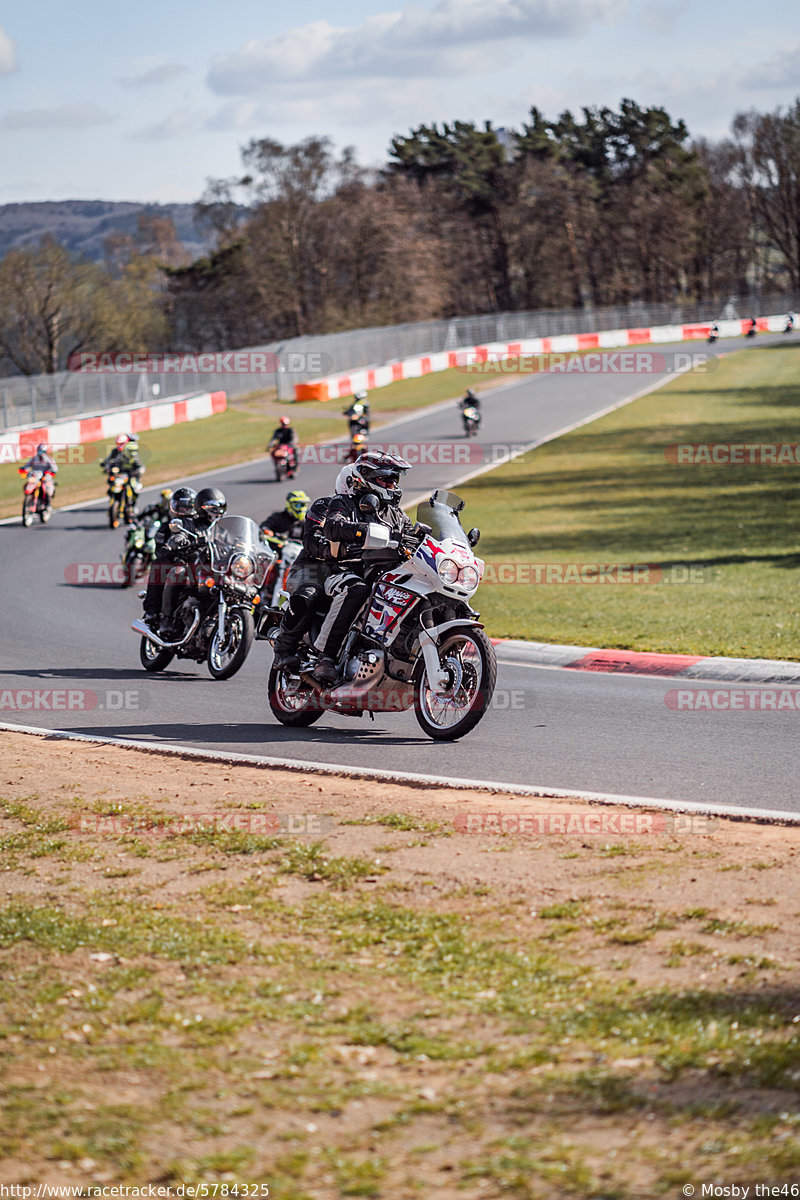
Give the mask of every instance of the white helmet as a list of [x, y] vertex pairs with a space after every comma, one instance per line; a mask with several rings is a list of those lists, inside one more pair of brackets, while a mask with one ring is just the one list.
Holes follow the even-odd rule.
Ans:
[[338, 495], [352, 495], [352, 464], [345, 464], [341, 469], [336, 479], [334, 492]]

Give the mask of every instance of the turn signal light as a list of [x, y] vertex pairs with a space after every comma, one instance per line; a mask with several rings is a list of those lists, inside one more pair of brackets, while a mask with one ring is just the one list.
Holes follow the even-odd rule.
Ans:
[[207, 578], [205, 581], [205, 586], [211, 590], [215, 585], [215, 581], [211, 578]]

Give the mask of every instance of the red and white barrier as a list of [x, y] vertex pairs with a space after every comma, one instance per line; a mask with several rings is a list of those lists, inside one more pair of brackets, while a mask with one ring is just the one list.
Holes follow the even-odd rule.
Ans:
[[[511, 342], [497, 342], [471, 346], [400, 360], [373, 368], [355, 370], [346, 374], [334, 375], [295, 385], [295, 401], [323, 401], [350, 396], [360, 390], [370, 391], [398, 381], [422, 376], [451, 368], [463, 367], [482, 362], [516, 358], [520, 356], [576, 352], [589, 349], [609, 349], [641, 344], [660, 343], [706, 339], [709, 333], [711, 323], [695, 323], [532, 338]], [[742, 336], [749, 327], [749, 319], [718, 321], [719, 337]], [[779, 332], [783, 330], [786, 314], [757, 318], [758, 332]]]
[[0, 435], [0, 463], [13, 463], [31, 457], [39, 443], [60, 447], [115, 439], [121, 433], [136, 435], [186, 422], [209, 417], [226, 411], [227, 397], [224, 391], [171, 398], [148, 406], [120, 409], [67, 421], [56, 422], [45, 426], [27, 426], [12, 430]]

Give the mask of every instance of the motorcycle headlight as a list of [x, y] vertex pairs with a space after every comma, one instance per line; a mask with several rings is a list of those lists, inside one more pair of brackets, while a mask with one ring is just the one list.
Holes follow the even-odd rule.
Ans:
[[445, 558], [438, 561], [438, 573], [440, 577], [444, 582], [452, 585], [458, 581], [459, 571], [458, 565], [453, 559]]
[[255, 565], [251, 557], [245, 554], [234, 556], [229, 565], [230, 572], [236, 579], [243, 580], [254, 573]]
[[471, 591], [477, 588], [480, 578], [477, 570], [474, 567], [468, 566], [461, 569], [459, 576], [459, 584], [465, 589]]

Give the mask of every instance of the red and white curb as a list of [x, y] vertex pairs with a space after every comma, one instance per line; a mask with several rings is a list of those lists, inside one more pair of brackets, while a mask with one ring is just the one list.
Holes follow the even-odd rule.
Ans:
[[0, 434], [0, 463], [12, 463], [31, 456], [40, 442], [56, 448], [113, 439], [120, 434], [135, 435], [209, 417], [226, 411], [227, 397], [224, 391], [193, 394], [175, 397], [146, 406], [132, 406], [89, 415], [74, 420], [58, 421], [42, 426], [31, 425], [19, 427]]
[[539, 666], [598, 672], [644, 675], [689, 680], [708, 680], [732, 683], [783, 683], [800, 685], [800, 662], [760, 659], [745, 659], [678, 654], [642, 652], [523, 641], [512, 639], [492, 639], [497, 651], [502, 654], [504, 661]]
[[403, 784], [425, 788], [438, 788], [459, 791], [476, 791], [502, 795], [577, 800], [598, 804], [637, 808], [652, 808], [679, 813], [688, 813], [770, 824], [800, 824], [800, 815], [789, 811], [727, 806], [659, 798], [611, 794], [553, 788], [545, 785], [518, 785], [497, 781], [454, 779], [425, 774], [356, 767], [346, 765], [209, 750], [189, 746], [156, 744], [129, 739], [98, 736], [9, 723], [0, 723], [0, 731], [30, 734], [49, 739], [74, 741], [111, 746], [186, 759], [291, 771]]
[[[295, 401], [325, 401], [349, 396], [360, 390], [374, 390], [396, 382], [450, 369], [517, 358], [524, 355], [568, 354], [589, 350], [607, 350], [635, 346], [704, 340], [709, 336], [710, 322], [612, 330], [521, 339], [513, 342], [494, 342], [419, 355], [377, 366], [324, 377], [295, 385]], [[749, 320], [737, 319], [718, 321], [720, 338], [744, 336], [749, 327]], [[756, 317], [758, 332], [783, 332], [786, 318], [785, 314]]]

